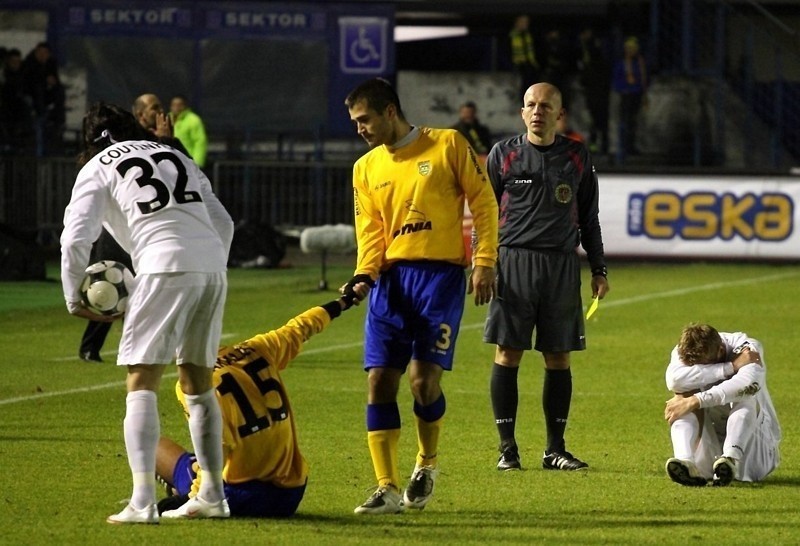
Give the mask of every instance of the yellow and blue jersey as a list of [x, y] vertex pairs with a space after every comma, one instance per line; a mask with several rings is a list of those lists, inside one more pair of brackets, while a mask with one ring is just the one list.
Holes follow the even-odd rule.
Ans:
[[479, 241], [473, 255], [474, 265], [493, 267], [497, 257], [497, 236], [498, 208], [491, 185], [473, 150], [462, 135], [451, 129], [422, 128], [413, 129], [419, 134], [408, 144], [395, 148], [381, 145], [369, 151], [355, 163], [353, 173], [355, 220], [359, 248], [355, 274], [368, 274], [374, 279], [397, 261], [442, 261], [464, 266], [468, 265], [462, 235], [465, 198], [469, 206]]
[[[300, 452], [294, 416], [280, 373], [299, 353], [305, 340], [327, 328], [332, 318], [323, 307], [314, 307], [292, 319], [281, 328], [257, 335], [240, 344], [220, 349], [213, 375], [213, 382], [222, 413], [224, 461], [223, 480], [230, 485], [255, 480], [268, 482], [279, 487], [290, 488], [305, 485], [308, 474], [308, 464]], [[175, 392], [186, 413], [186, 401], [178, 383]], [[200, 472], [191, 489], [195, 494], [199, 488]]]

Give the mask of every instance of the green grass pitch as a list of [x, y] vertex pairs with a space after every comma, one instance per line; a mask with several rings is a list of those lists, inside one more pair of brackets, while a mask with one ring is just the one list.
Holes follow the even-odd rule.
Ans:
[[[123, 370], [113, 365], [120, 328], [115, 324], [104, 351], [105, 364], [80, 363], [75, 354], [84, 323], [67, 315], [54, 265], [49, 270], [50, 282], [0, 283], [0, 543], [5, 544], [537, 544], [797, 544], [800, 540], [800, 453], [798, 431], [800, 370], [796, 354], [800, 276], [798, 265], [720, 264], [618, 264], [610, 263], [611, 291], [587, 325], [587, 351], [573, 354], [574, 393], [566, 446], [592, 466], [586, 473], [544, 472], [539, 464], [545, 438], [541, 407], [542, 362], [537, 352], [527, 353], [521, 368], [518, 435], [525, 471], [501, 474], [495, 470], [497, 442], [487, 390], [494, 349], [480, 341], [485, 310], [468, 301], [457, 348], [455, 369], [443, 380], [448, 406], [440, 453], [440, 473], [434, 498], [424, 511], [374, 517], [355, 516], [352, 509], [367, 497], [374, 480], [367, 448], [364, 420], [367, 375], [361, 369], [363, 306], [347, 312], [311, 342], [283, 375], [297, 417], [301, 447], [311, 466], [310, 482], [297, 516], [286, 520], [163, 521], [159, 526], [110, 526], [104, 518], [120, 509], [131, 488], [122, 434], [125, 395]], [[682, 488], [665, 477], [664, 463], [671, 453], [668, 428], [663, 419], [665, 368], [681, 327], [690, 321], [707, 321], [724, 331], [743, 330], [764, 342], [769, 387], [783, 427], [782, 465], [761, 484], [734, 483], [730, 488]], [[318, 292], [319, 268], [310, 266], [276, 270], [232, 270], [223, 341], [232, 342], [281, 325], [300, 311], [335, 298], [334, 291]], [[174, 371], [169, 374], [159, 395], [162, 432], [189, 446], [188, 431], [173, 392]], [[410, 393], [404, 383], [400, 399], [404, 425], [400, 457], [402, 474], [411, 473], [416, 446]], [[350, 277], [350, 266], [335, 265], [327, 273], [333, 287]], [[591, 295], [584, 278], [584, 302]]]

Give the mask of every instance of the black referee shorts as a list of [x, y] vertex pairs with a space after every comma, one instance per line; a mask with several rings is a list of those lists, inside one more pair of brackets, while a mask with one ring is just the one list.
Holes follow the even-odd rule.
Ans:
[[490, 304], [482, 341], [517, 350], [530, 350], [534, 329], [536, 334], [535, 350], [542, 352], [569, 352], [585, 349], [585, 336], [581, 296], [580, 260], [576, 252], [565, 253], [536, 251], [500, 246], [498, 260], [498, 294]]

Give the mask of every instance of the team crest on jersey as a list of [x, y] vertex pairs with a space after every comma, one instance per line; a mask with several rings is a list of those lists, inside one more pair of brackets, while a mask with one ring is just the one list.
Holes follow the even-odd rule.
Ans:
[[571, 202], [573, 195], [572, 189], [570, 185], [566, 183], [560, 183], [555, 189], [555, 198], [557, 202], [564, 204]]
[[431, 166], [430, 161], [425, 160], [427, 161], [424, 161], [418, 162], [418, 171], [421, 176], [427, 176], [431, 171]]

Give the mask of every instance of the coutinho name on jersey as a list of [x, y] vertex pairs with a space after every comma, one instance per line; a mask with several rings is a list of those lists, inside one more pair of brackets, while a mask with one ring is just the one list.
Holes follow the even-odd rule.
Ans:
[[124, 155], [134, 151], [158, 149], [168, 148], [160, 143], [141, 141], [139, 142], [130, 142], [116, 146], [101, 155], [98, 160], [101, 164], [108, 165], [112, 164], [114, 159], [118, 159]]

